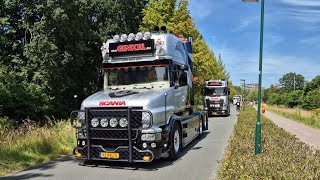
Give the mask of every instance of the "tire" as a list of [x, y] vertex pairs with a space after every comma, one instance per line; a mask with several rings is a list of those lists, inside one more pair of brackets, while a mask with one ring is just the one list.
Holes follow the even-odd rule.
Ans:
[[209, 118], [207, 114], [205, 117], [205, 122], [206, 126], [205, 124], [205, 130], [208, 130], [208, 118]]
[[176, 160], [178, 157], [182, 147], [182, 136], [181, 136], [182, 134], [179, 126], [176, 122], [174, 125], [173, 132], [171, 134], [171, 147], [169, 153], [169, 159], [174, 160]]
[[202, 117], [200, 117], [201, 119], [199, 123], [199, 135], [198, 133], [197, 139], [201, 139], [203, 135], [204, 126], [204, 122]]

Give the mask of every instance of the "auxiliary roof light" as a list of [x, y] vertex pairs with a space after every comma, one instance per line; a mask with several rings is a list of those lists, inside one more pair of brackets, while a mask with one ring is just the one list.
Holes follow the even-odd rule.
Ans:
[[127, 40], [127, 35], [126, 34], [122, 34], [120, 40], [120, 42], [123, 42]]
[[143, 38], [143, 34], [140, 32], [138, 32], [135, 37], [135, 40], [141, 40]]
[[135, 39], [135, 37], [134, 33], [130, 33], [128, 36], [128, 41], [131, 41]]
[[114, 35], [113, 38], [114, 42], [119, 42], [120, 38], [119, 35]]
[[151, 37], [151, 33], [149, 32], [145, 32], [143, 38], [145, 40], [152, 38]]

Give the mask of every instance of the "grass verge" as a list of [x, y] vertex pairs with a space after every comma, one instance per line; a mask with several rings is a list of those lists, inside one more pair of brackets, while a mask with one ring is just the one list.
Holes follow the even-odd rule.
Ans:
[[[40, 126], [36, 124], [29, 121], [23, 124], [24, 125], [17, 129], [15, 129], [9, 126], [0, 126], [0, 176], [3, 175], [14, 172], [33, 166], [40, 164], [61, 156], [70, 154], [72, 152], [72, 148], [75, 144], [75, 133], [71, 126], [70, 127], [70, 122], [61, 121], [56, 123], [49, 123], [48, 125], [40, 127]], [[2, 122], [7, 120], [2, 120]]]
[[319, 179], [320, 175], [320, 150], [316, 151], [293, 136], [282, 129], [278, 127], [269, 120], [264, 117], [261, 118], [262, 126], [262, 151], [260, 155], [256, 156], [254, 154], [254, 140], [255, 134], [256, 112], [252, 107], [247, 106], [246, 110], [241, 112], [228, 148], [225, 157], [219, 170], [219, 179], [299, 179]]
[[267, 111], [269, 111], [273, 112], [282, 116], [310, 126], [316, 128], [320, 129], [320, 114], [316, 111], [309, 111], [296, 108], [294, 109], [281, 106], [278, 106], [268, 105], [266, 108]]

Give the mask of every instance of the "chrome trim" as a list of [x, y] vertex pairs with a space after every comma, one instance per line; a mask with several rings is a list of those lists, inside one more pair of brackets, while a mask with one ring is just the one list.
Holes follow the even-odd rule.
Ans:
[[158, 133], [162, 133], [162, 129], [160, 128], [152, 128], [148, 129], [144, 129], [140, 132], [143, 133], [148, 133], [153, 134]]

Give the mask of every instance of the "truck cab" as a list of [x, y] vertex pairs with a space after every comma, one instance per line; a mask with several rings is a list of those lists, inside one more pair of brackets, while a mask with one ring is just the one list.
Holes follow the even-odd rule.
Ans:
[[205, 86], [202, 90], [202, 94], [204, 97], [203, 105], [204, 103], [204, 109], [209, 112], [207, 113], [210, 115], [213, 113], [221, 115], [226, 115], [226, 116], [230, 115], [230, 107], [229, 103], [228, 98], [230, 91], [228, 87], [228, 81], [226, 80], [210, 80], [205, 82]]
[[203, 131], [207, 129], [208, 125], [206, 112], [193, 112], [193, 86], [192, 77], [193, 69], [192, 46], [191, 42], [177, 37], [169, 33], [154, 33], [147, 32], [143, 33], [115, 35], [101, 46], [103, 60], [102, 65], [103, 89], [83, 100], [80, 110], [71, 112], [72, 125], [77, 129], [77, 146], [74, 150], [75, 156], [86, 161], [96, 160], [109, 161], [149, 162], [162, 157], [177, 158], [181, 149], [189, 143], [196, 137], [201, 136]]

